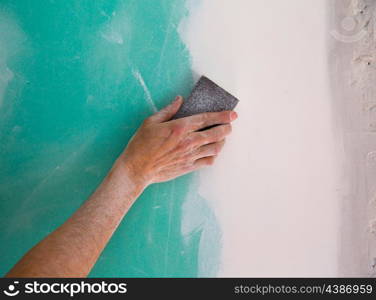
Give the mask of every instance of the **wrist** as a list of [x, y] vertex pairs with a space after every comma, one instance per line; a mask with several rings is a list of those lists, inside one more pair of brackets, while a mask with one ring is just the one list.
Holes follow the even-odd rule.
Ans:
[[120, 174], [121, 177], [127, 178], [128, 181], [132, 182], [132, 184], [136, 190], [140, 190], [143, 191], [149, 184], [149, 183], [146, 179], [141, 173], [137, 171], [137, 169], [130, 161], [125, 159], [121, 155], [115, 163], [113, 168], [115, 172]]

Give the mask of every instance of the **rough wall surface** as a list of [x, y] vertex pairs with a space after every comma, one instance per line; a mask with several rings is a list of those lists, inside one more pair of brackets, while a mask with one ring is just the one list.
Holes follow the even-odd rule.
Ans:
[[341, 229], [341, 242], [339, 260], [339, 274], [343, 276], [376, 276], [376, 97], [376, 79], [375, 26], [376, 2], [371, 0], [337, 0], [332, 2], [331, 19], [331, 50], [330, 59], [334, 98], [336, 102], [336, 108], [343, 110], [337, 115], [342, 117], [339, 121], [344, 128], [343, 141], [343, 149], [345, 153], [345, 166], [344, 179], [348, 188], [343, 191], [343, 197], [341, 207], [342, 216]]

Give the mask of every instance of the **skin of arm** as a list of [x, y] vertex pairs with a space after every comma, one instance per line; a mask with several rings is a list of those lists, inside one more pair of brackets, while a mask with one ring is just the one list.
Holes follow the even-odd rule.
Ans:
[[[237, 118], [237, 113], [229, 111], [214, 113], [206, 113], [171, 121], [170, 120], [180, 107], [183, 101], [182, 97], [178, 96], [172, 103], [163, 109], [146, 119], [131, 139], [123, 152], [116, 161], [110, 171], [97, 189], [69, 219], [25, 254], [22, 258], [9, 272], [5, 277], [86, 277], [92, 268], [117, 227], [134, 202], [147, 186], [151, 184], [170, 180], [208, 165], [212, 165], [216, 157], [223, 147], [226, 137], [231, 131], [231, 122]], [[223, 124], [204, 131], [197, 130], [216, 124]]]

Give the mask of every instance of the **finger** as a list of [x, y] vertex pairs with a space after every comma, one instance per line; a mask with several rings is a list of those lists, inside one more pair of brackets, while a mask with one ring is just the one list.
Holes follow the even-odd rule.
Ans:
[[203, 167], [213, 165], [215, 161], [216, 156], [211, 156], [207, 157], [201, 158], [195, 161], [193, 165], [193, 170], [196, 170]]
[[195, 160], [206, 157], [218, 155], [221, 151], [225, 143], [225, 140], [222, 140], [218, 142], [205, 145], [202, 146], [197, 149], [195, 155], [194, 153], [194, 158]]
[[180, 120], [184, 120], [188, 125], [187, 127], [192, 131], [196, 131], [213, 125], [224, 124], [230, 123], [230, 122], [234, 121], [237, 117], [237, 113], [234, 111], [224, 111], [222, 112], [211, 112], [199, 114], [192, 116], [183, 118]]
[[154, 123], [161, 123], [170, 120], [177, 112], [181, 106], [183, 102], [183, 97], [179, 96], [177, 96], [173, 102], [148, 118], [147, 120]]
[[227, 124], [223, 125], [220, 125], [207, 130], [198, 132], [194, 132], [190, 134], [191, 146], [193, 148], [201, 147], [202, 146], [207, 144], [214, 143], [218, 142], [222, 140], [231, 133], [232, 129], [232, 128], [231, 124]]
[[212, 165], [215, 161], [216, 156], [209, 156], [211, 157], [207, 157], [201, 158], [190, 163], [189, 164], [185, 163], [180, 163], [165, 169], [161, 174], [161, 177], [165, 177], [174, 178], [182, 176], [189, 173], [197, 170], [203, 167]]
[[185, 164], [189, 163], [201, 158], [210, 156], [214, 156], [218, 155], [221, 151], [225, 143], [225, 140], [220, 140], [222, 141], [201, 146], [197, 148], [190, 148], [183, 152], [173, 153], [169, 156], [169, 161], [165, 165], [169, 167], [174, 167], [178, 165]]

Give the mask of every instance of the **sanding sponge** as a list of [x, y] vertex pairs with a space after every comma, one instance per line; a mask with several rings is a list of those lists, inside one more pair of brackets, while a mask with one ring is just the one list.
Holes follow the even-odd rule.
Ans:
[[201, 113], [208, 112], [218, 112], [228, 110], [233, 110], [236, 106], [238, 104], [239, 100], [212, 81], [206, 77], [202, 76], [197, 83], [194, 88], [190, 96], [183, 103], [179, 110], [173, 118], [174, 119], [190, 116]]

